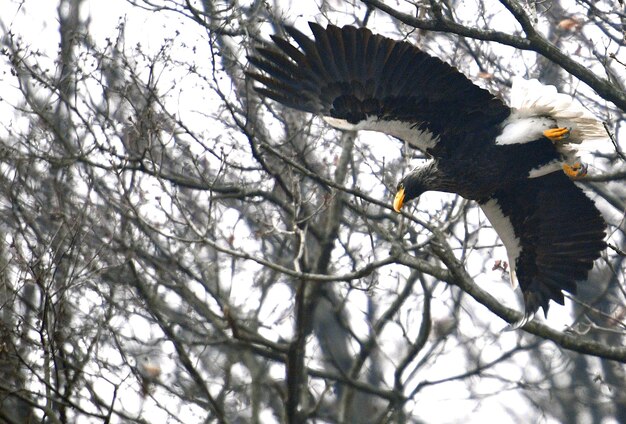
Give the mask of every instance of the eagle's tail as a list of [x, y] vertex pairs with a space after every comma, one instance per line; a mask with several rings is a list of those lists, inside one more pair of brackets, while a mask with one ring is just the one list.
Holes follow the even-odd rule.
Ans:
[[512, 85], [510, 106], [515, 109], [520, 116], [543, 116], [550, 117], [555, 120], [556, 126], [571, 129], [567, 143], [579, 144], [587, 140], [607, 139], [607, 133], [602, 123], [586, 109], [575, 99], [568, 95], [558, 92], [554, 86], [541, 84], [538, 80], [534, 79], [527, 80], [522, 78], [515, 78]]

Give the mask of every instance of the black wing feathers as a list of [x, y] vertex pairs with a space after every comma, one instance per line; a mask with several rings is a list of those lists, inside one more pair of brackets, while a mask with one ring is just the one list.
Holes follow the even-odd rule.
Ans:
[[438, 59], [430, 56], [408, 42], [400, 42], [372, 33], [369, 29], [346, 26], [342, 28], [331, 25], [324, 28], [317, 24], [309, 23], [315, 40], [310, 39], [294, 27], [285, 26], [285, 30], [297, 44], [298, 48], [278, 36], [271, 37], [277, 48], [259, 47], [249, 61], [264, 73], [248, 72], [249, 76], [261, 83], [265, 87], [256, 87], [259, 92], [290, 107], [305, 111], [343, 119], [355, 124], [371, 116], [386, 120], [404, 120], [442, 136], [444, 131], [453, 136], [468, 129], [492, 126], [505, 119], [510, 113], [509, 108], [487, 91], [476, 86], [454, 68]]
[[606, 224], [593, 201], [562, 172], [555, 172], [542, 177], [520, 181], [506, 190], [498, 191], [494, 196], [504, 215], [510, 219], [516, 236], [520, 241], [521, 252], [516, 262], [516, 270], [520, 286], [524, 295], [527, 311], [534, 312], [541, 306], [547, 314], [549, 299], [564, 304], [562, 289], [576, 295], [576, 281], [585, 280], [595, 261], [606, 247], [604, 240]]

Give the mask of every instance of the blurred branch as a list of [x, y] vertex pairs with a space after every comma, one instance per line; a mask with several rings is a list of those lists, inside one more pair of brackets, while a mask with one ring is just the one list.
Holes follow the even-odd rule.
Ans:
[[185, 345], [177, 336], [165, 318], [161, 315], [159, 305], [154, 303], [154, 294], [150, 293], [149, 289], [143, 281], [141, 275], [132, 260], [128, 260], [127, 264], [135, 286], [142, 298], [147, 304], [151, 312], [154, 316], [157, 322], [170, 341], [174, 344], [175, 349], [182, 365], [192, 378], [196, 385], [201, 391], [218, 422], [225, 424], [227, 422], [222, 407], [211, 394], [203, 378], [186, 351]]
[[[459, 287], [492, 312], [510, 324], [519, 321], [522, 317], [521, 313], [507, 307], [477, 285], [469, 275], [461, 262], [459, 262], [441, 234], [437, 234], [436, 239], [429, 245], [450, 271], [450, 278], [445, 280], [448, 283]], [[577, 335], [568, 334], [554, 330], [536, 320], [532, 320], [521, 328], [524, 330], [539, 337], [552, 341], [563, 348], [581, 353], [626, 363], [626, 347], [607, 346], [589, 339], [585, 339]], [[407, 254], [399, 254], [399, 261], [412, 268], [415, 258]]]
[[392, 7], [387, 5], [380, 0], [360, 0], [367, 5], [379, 9], [408, 25], [421, 29], [449, 33], [485, 41], [491, 41], [510, 46], [518, 49], [535, 51], [561, 67], [589, 86], [605, 99], [613, 103], [621, 109], [626, 112], [626, 92], [617, 88], [607, 80], [599, 77], [586, 67], [578, 63], [548, 41], [538, 32], [534, 28], [529, 18], [521, 7], [519, 3], [513, 0], [500, 0], [518, 21], [525, 32], [526, 39], [497, 31], [469, 28], [436, 14], [437, 19], [419, 19], [407, 14], [398, 11]]

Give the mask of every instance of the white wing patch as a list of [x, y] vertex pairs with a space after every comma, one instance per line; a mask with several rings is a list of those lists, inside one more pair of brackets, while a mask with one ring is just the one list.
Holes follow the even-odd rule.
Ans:
[[371, 116], [366, 119], [356, 124], [352, 124], [345, 120], [324, 116], [323, 119], [332, 126], [339, 129], [352, 131], [361, 130], [365, 130], [376, 131], [391, 135], [404, 141], [423, 151], [425, 151], [435, 146], [440, 138], [429, 131], [416, 129], [417, 124], [404, 121], [394, 120], [382, 120]]
[[531, 170], [528, 175], [528, 178], [535, 178], [543, 176], [557, 171], [562, 170], [562, 161], [556, 160]]
[[516, 267], [516, 261], [519, 256], [522, 249], [518, 238], [516, 237], [513, 226], [509, 218], [504, 215], [498, 203], [495, 199], [491, 199], [480, 206], [505, 246], [507, 253], [510, 271], [510, 278], [513, 289], [517, 288], [518, 283], [515, 271]]

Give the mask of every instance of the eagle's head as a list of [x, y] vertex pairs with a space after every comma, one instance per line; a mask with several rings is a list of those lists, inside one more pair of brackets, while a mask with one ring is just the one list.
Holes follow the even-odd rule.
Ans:
[[441, 177], [434, 160], [424, 165], [418, 167], [404, 177], [397, 186], [397, 189], [393, 204], [393, 207], [396, 212], [400, 212], [403, 204], [418, 197], [423, 193], [430, 190], [437, 189], [439, 185]]

